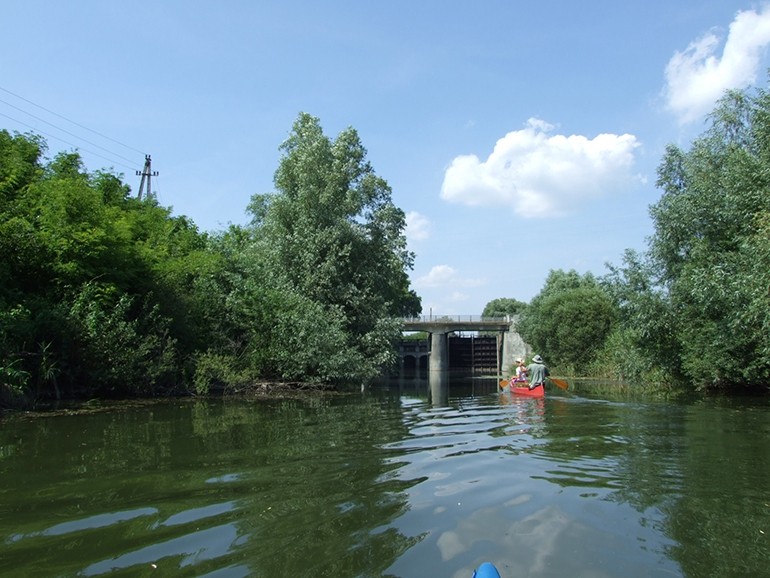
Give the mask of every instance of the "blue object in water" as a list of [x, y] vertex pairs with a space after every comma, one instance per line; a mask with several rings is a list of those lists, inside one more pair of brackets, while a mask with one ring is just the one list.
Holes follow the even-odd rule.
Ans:
[[494, 565], [488, 562], [484, 562], [486, 563], [481, 564], [478, 569], [473, 572], [473, 578], [501, 578], [499, 573]]

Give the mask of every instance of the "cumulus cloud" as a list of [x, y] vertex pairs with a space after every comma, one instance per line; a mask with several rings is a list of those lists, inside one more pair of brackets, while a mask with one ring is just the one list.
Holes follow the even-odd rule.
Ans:
[[715, 103], [728, 89], [740, 89], [754, 83], [766, 48], [770, 41], [770, 4], [758, 12], [753, 10], [738, 12], [730, 26], [721, 56], [717, 54], [721, 40], [715, 31], [711, 31], [690, 44], [684, 52], [676, 52], [667, 65], [665, 73], [666, 81], [664, 93], [667, 108], [677, 116], [682, 125], [702, 118], [712, 110]]
[[466, 293], [457, 291], [453, 291], [449, 297], [449, 301], [453, 303], [463, 302], [468, 300], [470, 296]]
[[430, 232], [430, 223], [428, 219], [420, 213], [413, 211], [406, 213], [406, 229], [405, 234], [408, 241], [416, 241], [428, 239]]
[[414, 281], [414, 286], [418, 288], [422, 288], [445, 287], [449, 288], [464, 287], [471, 287], [483, 285], [486, 281], [483, 279], [473, 279], [463, 278], [456, 269], [448, 265], [443, 264], [432, 267], [428, 274], [419, 278]]
[[526, 217], [539, 217], [559, 215], [584, 202], [620, 189], [626, 189], [639, 178], [631, 174], [639, 142], [634, 135], [600, 134], [592, 139], [579, 135], [552, 134], [555, 127], [540, 119], [530, 118], [525, 129], [508, 133], [497, 142], [491, 154], [483, 161], [475, 155], [456, 156], [445, 172], [440, 196], [447, 201], [479, 206], [510, 205], [517, 214]]

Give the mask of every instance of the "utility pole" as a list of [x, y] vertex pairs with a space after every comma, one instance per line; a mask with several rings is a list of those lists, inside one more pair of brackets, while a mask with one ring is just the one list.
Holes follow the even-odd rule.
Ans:
[[141, 180], [137, 199], [138, 197], [141, 201], [146, 182], [147, 187], [146, 190], [146, 198], [152, 197], [151, 179], [153, 176], [157, 176], [160, 174], [156, 171], [152, 171], [151, 166], [151, 159], [150, 155], [145, 155], [145, 163], [142, 171], [136, 171], [137, 176], [141, 175]]

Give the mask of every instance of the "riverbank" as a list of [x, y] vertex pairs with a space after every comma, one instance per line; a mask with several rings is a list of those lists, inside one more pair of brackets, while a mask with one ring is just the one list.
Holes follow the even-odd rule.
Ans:
[[49, 414], [57, 412], [66, 413], [97, 412], [105, 408], [113, 408], [117, 405], [140, 405], [173, 399], [218, 398], [218, 397], [275, 399], [302, 398], [309, 395], [347, 393], [349, 390], [333, 385], [314, 382], [292, 381], [288, 382], [269, 380], [246, 385], [213, 388], [205, 395], [198, 395], [191, 391], [186, 391], [178, 394], [148, 398], [79, 398], [32, 400], [17, 397], [6, 399], [0, 410], [0, 417], [9, 414], [22, 412], [29, 414], [42, 413]]
[[213, 391], [210, 393], [228, 397], [249, 397], [272, 398], [279, 398], [303, 396], [309, 394], [326, 393], [324, 394], [341, 392], [339, 387], [334, 385], [312, 382], [293, 381], [289, 382], [275, 381], [261, 381], [256, 383], [244, 386], [235, 386], [224, 388], [220, 391]]

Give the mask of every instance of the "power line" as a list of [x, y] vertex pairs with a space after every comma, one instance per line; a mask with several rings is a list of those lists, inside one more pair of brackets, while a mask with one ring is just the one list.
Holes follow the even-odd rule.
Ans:
[[[146, 184], [146, 194], [148, 198], [153, 195], [151, 184], [152, 177], [157, 177], [159, 173], [151, 169], [151, 157], [139, 150], [72, 120], [31, 101], [1, 86], [0, 90], [68, 122], [110, 141], [145, 156], [145, 163], [143, 171], [136, 171], [136, 175], [142, 177], [138, 196], [141, 200]], [[54, 124], [0, 98], [2, 103], [31, 117], [47, 124], [58, 130], [81, 140], [116, 157], [132, 162], [132, 160], [120, 154], [99, 145]], [[53, 138], [113, 163], [129, 168], [133, 168], [94, 152], [80, 147], [61, 138], [39, 130], [31, 125], [0, 112], [0, 115]]]
[[19, 95], [12, 92], [4, 87], [0, 86], [0, 90], [1, 90], [34, 106], [75, 125], [99, 136], [140, 154], [145, 154], [145, 152], [125, 144], [99, 132], [85, 126], [33, 102]]
[[30, 128], [37, 132], [49, 137], [60, 141], [90, 154], [106, 160], [114, 164], [133, 170], [135, 166], [129, 166], [119, 162], [115, 162], [115, 160], [100, 154], [81, 147], [62, 138], [40, 130], [29, 124], [9, 116], [1, 112], [0, 111], [0, 116], [5, 117], [17, 123], [21, 124]]
[[35, 119], [45, 123], [69, 135], [82, 140], [90, 145], [94, 146], [106, 152], [129, 162], [133, 162], [133, 160], [126, 157], [90, 141], [56, 125], [48, 121], [26, 111], [0, 98], [0, 102], [1, 102]]

